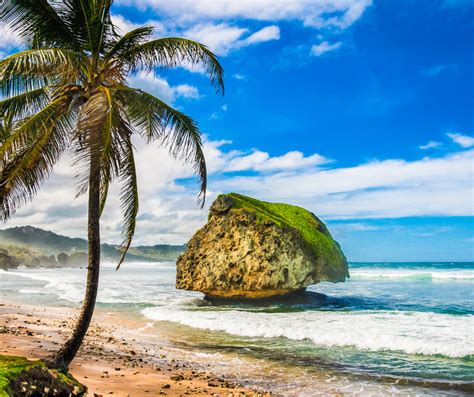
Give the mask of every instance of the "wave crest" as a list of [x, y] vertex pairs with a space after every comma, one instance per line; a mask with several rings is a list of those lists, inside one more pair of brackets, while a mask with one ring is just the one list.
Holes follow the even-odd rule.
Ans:
[[368, 351], [400, 351], [410, 354], [437, 355], [460, 358], [474, 355], [474, 339], [471, 332], [474, 327], [474, 316], [456, 316], [432, 313], [398, 312], [366, 312], [362, 313], [350, 312], [306, 312], [295, 315], [291, 313], [261, 313], [236, 310], [221, 311], [199, 310], [169, 310], [164, 307], [145, 308], [142, 312], [147, 318], [160, 321], [170, 321], [197, 328], [221, 331], [234, 335], [247, 337], [268, 338], [284, 337], [290, 340], [309, 340], [320, 347], [353, 347]]

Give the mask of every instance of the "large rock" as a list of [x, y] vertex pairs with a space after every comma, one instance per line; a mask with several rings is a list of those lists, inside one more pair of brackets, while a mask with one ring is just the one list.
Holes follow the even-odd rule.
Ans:
[[286, 294], [303, 289], [309, 285], [322, 281], [341, 282], [349, 277], [347, 261], [338, 244], [331, 236], [325, 225], [312, 213], [302, 208], [286, 204], [265, 202], [234, 193], [219, 196], [211, 206], [208, 223], [204, 227], [197, 231], [187, 245], [187, 249], [177, 260], [176, 288], [202, 292], [211, 298], [266, 298]]

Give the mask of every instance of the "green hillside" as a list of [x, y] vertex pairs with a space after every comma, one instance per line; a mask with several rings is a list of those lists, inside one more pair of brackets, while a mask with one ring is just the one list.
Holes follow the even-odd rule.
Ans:
[[77, 251], [87, 251], [87, 241], [80, 238], [72, 238], [56, 234], [52, 232], [30, 226], [24, 226], [20, 227], [16, 227], [3, 230], [0, 230], [0, 244], [3, 245], [7, 244], [16, 245], [37, 249], [45, 254], [56, 254], [60, 252]]
[[[87, 262], [87, 241], [83, 239], [64, 236], [48, 231], [30, 226], [23, 226], [0, 230], [0, 268], [6, 268], [15, 267], [19, 265], [32, 266], [84, 266]], [[127, 261], [154, 261], [175, 260], [185, 249], [185, 245], [155, 245], [153, 246], [141, 246], [131, 247], [127, 256]], [[119, 246], [102, 243], [102, 258], [108, 260], [116, 260], [119, 256]]]

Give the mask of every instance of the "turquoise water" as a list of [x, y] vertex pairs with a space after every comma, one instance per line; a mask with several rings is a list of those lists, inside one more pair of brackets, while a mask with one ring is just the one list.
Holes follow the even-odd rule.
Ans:
[[[99, 306], [130, 310], [144, 317], [156, 331], [169, 337], [177, 347], [207, 354], [222, 363], [224, 371], [249, 378], [253, 383], [272, 388], [286, 395], [314, 395], [316, 389], [328, 394], [339, 392], [357, 395], [460, 395], [474, 393], [474, 263], [352, 263], [350, 267], [351, 278], [344, 284], [323, 283], [310, 287], [303, 296], [286, 303], [211, 305], [202, 299], [202, 294], [174, 290], [174, 267], [172, 263], [150, 264], [127, 264], [119, 273], [105, 265], [102, 276]], [[85, 271], [80, 269], [32, 269], [1, 272], [0, 294], [46, 304], [77, 305], [82, 297]]]

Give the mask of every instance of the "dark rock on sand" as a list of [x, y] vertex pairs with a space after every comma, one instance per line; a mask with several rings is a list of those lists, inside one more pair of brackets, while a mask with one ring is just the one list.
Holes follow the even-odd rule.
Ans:
[[23, 397], [82, 397], [86, 395], [87, 388], [76, 380], [71, 375], [61, 373], [55, 370], [48, 369], [42, 361], [30, 361], [25, 358], [21, 357], [8, 356], [0, 355], [0, 396]]

